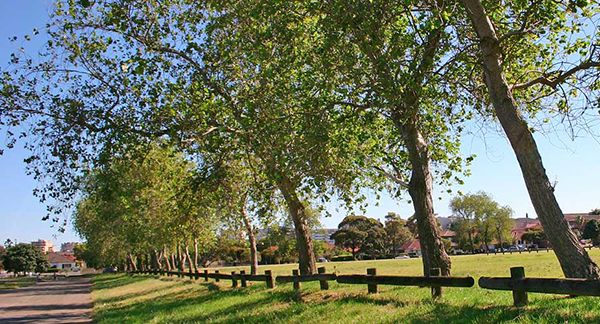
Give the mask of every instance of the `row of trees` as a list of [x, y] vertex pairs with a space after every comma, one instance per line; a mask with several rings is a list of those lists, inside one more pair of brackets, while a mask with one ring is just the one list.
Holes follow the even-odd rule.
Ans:
[[[467, 121], [477, 116], [497, 118], [512, 145], [533, 204], [567, 277], [598, 278], [598, 268], [581, 247], [562, 214], [531, 132], [536, 117], [569, 116], [578, 108], [592, 107], [598, 86], [595, 74], [600, 63], [594, 39], [582, 32], [583, 22], [596, 22], [600, 5], [568, 0], [516, 1], [501, 3], [463, 0], [458, 3], [439, 1], [349, 1], [298, 2], [256, 1], [252, 3], [171, 0], [167, 1], [102, 0], [57, 2], [46, 32], [49, 38], [38, 62], [20, 51], [0, 80], [0, 124], [9, 127], [9, 145], [26, 136], [33, 153], [29, 160], [31, 173], [39, 180], [50, 178], [37, 193], [42, 200], [56, 199], [48, 215], [56, 218], [84, 193], [77, 207], [78, 219], [99, 219], [78, 227], [91, 239], [96, 227], [124, 227], [114, 244], [131, 233], [148, 233], [147, 239], [127, 238], [132, 252], [152, 250], [153, 260], [168, 260], [167, 255], [187, 255], [184, 248], [203, 235], [193, 224], [213, 224], [212, 217], [225, 218], [233, 214], [216, 212], [224, 206], [242, 219], [250, 242], [253, 266], [258, 258], [250, 215], [263, 219], [284, 206], [294, 227], [301, 274], [316, 272], [308, 212], [314, 203], [336, 197], [350, 206], [364, 202], [364, 189], [387, 190], [397, 197], [407, 190], [415, 210], [416, 227], [422, 248], [424, 272], [435, 266], [448, 276], [451, 266], [434, 217], [433, 200], [434, 182], [446, 186], [462, 181], [472, 157], [461, 156], [458, 141]], [[184, 190], [163, 204], [161, 190], [129, 200], [129, 188], [116, 195], [101, 182], [106, 169], [119, 174], [119, 160], [152, 152], [157, 138], [185, 156], [180, 159], [195, 161], [199, 176], [182, 176], [169, 190]], [[139, 223], [111, 222], [110, 214], [127, 216], [131, 207], [139, 208]], [[151, 176], [131, 173], [121, 178], [152, 182]], [[155, 217], [157, 223], [173, 224], [163, 233], [151, 226]], [[28, 132], [12, 133], [13, 127], [29, 124]], [[189, 182], [199, 184], [198, 191], [178, 187]], [[97, 242], [111, 239], [98, 236]], [[91, 250], [104, 248], [90, 244]]]

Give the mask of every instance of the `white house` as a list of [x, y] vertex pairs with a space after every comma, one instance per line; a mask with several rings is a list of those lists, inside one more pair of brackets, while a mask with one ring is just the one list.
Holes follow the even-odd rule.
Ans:
[[62, 254], [52, 252], [47, 254], [51, 267], [51, 268], [62, 269], [72, 269], [76, 267], [76, 263], [75, 258], [69, 258], [69, 257]]

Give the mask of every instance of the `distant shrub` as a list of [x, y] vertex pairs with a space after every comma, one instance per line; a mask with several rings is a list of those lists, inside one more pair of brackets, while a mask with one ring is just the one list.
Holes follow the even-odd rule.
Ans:
[[339, 255], [331, 258], [331, 261], [353, 261], [354, 259], [352, 255]]

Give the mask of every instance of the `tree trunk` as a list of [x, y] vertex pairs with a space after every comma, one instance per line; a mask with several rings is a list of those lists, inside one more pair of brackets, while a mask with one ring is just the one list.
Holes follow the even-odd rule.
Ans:
[[301, 275], [312, 274], [316, 274], [316, 265], [312, 242], [312, 238], [310, 234], [310, 229], [307, 223], [305, 208], [303, 204], [298, 197], [295, 191], [295, 187], [291, 183], [289, 179], [284, 175], [280, 174], [279, 177], [278, 186], [285, 200], [292, 220], [294, 224], [298, 251], [299, 253], [299, 270]]
[[184, 254], [182, 253], [180, 244], [178, 242], [177, 247], [177, 269], [181, 272], [185, 271], [184, 270]]
[[473, 238], [473, 234], [470, 230], [469, 233], [469, 239], [471, 250], [471, 251], [474, 255], [475, 251]]
[[583, 278], [596, 279], [600, 278], [598, 267], [581, 246], [568, 224], [554, 195], [554, 189], [547, 176], [535, 141], [515, 101], [511, 90], [507, 83], [501, 64], [502, 57], [500, 45], [492, 23], [479, 0], [461, 0], [468, 13], [474, 28], [479, 38], [485, 76], [485, 81], [497, 116], [510, 142], [521, 169], [530, 198], [545, 232], [553, 247], [566, 277], [571, 278]]
[[247, 213], [246, 206], [246, 199], [242, 199], [241, 208], [241, 212], [244, 224], [246, 228], [248, 235], [250, 245], [251, 259], [250, 266], [251, 264], [251, 275], [258, 275], [258, 253], [256, 244], [256, 240], [252, 226]]
[[198, 271], [198, 241], [196, 237], [194, 237], [194, 257], [193, 261], [194, 269], [197, 273]]
[[163, 246], [163, 256], [165, 263], [166, 269], [167, 271], [171, 271], [173, 269], [169, 260], [169, 254], [167, 250], [166, 246]]
[[430, 268], [440, 268], [442, 276], [450, 276], [451, 261], [447, 254], [437, 226], [433, 205], [433, 180], [430, 168], [430, 160], [426, 141], [418, 130], [414, 120], [412, 123], [403, 123], [401, 118], [397, 112], [392, 115], [393, 122], [400, 131], [408, 151], [412, 170], [408, 191], [412, 199], [417, 223], [417, 231], [423, 257], [423, 268], [425, 276], [429, 276]]
[[132, 254], [130, 253], [128, 253], [128, 259], [131, 265], [131, 267], [133, 271], [137, 271], [138, 270], [135, 259], [134, 258]]
[[160, 257], [158, 251], [155, 249], [153, 249], [153, 260], [152, 258], [153, 264], [153, 268], [156, 270], [162, 270], [162, 268], [160, 262]]
[[176, 270], [177, 268], [176, 257], [174, 252], [172, 252], [171, 255], [171, 259], [172, 271]]
[[186, 243], [185, 246], [185, 257], [187, 258], [188, 264], [189, 272], [191, 272], [193, 271], [192, 266], [193, 268], [193, 262], [191, 261], [191, 257], [189, 251], [188, 245]]

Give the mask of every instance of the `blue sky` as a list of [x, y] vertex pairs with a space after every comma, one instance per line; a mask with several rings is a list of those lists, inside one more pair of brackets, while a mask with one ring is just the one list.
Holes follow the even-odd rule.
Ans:
[[[564, 213], [587, 212], [594, 208], [600, 208], [600, 139], [589, 136], [583, 136], [572, 141], [563, 133], [558, 132], [547, 136], [535, 135], [549, 178], [553, 181], [557, 181], [556, 195]], [[0, 158], [0, 244], [9, 238], [24, 242], [41, 238], [53, 240], [57, 245], [61, 242], [79, 240], [70, 228], [62, 235], [48, 222], [40, 221], [45, 214], [45, 207], [31, 194], [36, 185], [35, 181], [25, 174], [25, 165], [23, 161], [28, 153], [19, 147], [6, 151]], [[527, 212], [531, 216], [536, 215], [528, 195], [515, 157], [506, 139], [496, 133], [490, 132], [485, 136], [466, 135], [463, 139], [463, 153], [478, 155], [471, 168], [473, 175], [465, 180], [465, 185], [453, 188], [468, 192], [485, 191], [493, 195], [496, 201], [503, 205], [510, 205], [515, 211], [515, 217], [523, 217]], [[31, 33], [36, 26], [41, 31], [48, 19], [49, 1], [30, 1], [3, 1], [0, 13], [0, 68], [5, 69], [11, 53], [19, 49], [21, 42], [11, 43], [7, 38]], [[406, 201], [397, 202], [385, 196], [376, 207], [375, 195], [371, 193], [369, 200], [370, 206], [365, 214], [370, 217], [383, 218], [388, 211], [394, 211], [406, 218], [414, 213], [411, 205]], [[327, 206], [334, 216], [321, 220], [326, 227], [335, 227], [347, 213], [342, 209], [337, 213], [334, 202]], [[435, 201], [435, 210], [439, 215], [446, 216], [450, 214], [448, 206], [450, 196], [438, 194]], [[40, 44], [35, 37], [33, 42], [28, 44], [28, 51], [34, 51]], [[0, 130], [0, 146], [4, 146], [4, 130]], [[600, 124], [596, 124], [591, 132], [600, 133]], [[440, 192], [443, 188], [436, 188], [436, 193]]]

